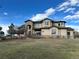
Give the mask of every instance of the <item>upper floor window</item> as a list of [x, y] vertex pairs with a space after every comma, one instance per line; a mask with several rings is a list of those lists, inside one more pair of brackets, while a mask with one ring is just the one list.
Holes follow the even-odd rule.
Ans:
[[45, 20], [45, 25], [49, 25], [49, 21], [47, 20]]
[[63, 23], [58, 23], [58, 26], [65, 26], [65, 24]]
[[58, 23], [58, 26], [60, 26], [60, 23]]
[[65, 24], [63, 23], [60, 24], [63, 26], [65, 26]]
[[34, 25], [35, 28], [40, 28], [41, 26], [41, 24], [37, 23], [35, 24]]
[[28, 29], [31, 29], [31, 25], [28, 25]]

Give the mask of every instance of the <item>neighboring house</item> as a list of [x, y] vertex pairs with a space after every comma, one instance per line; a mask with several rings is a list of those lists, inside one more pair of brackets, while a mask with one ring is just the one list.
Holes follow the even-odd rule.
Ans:
[[46, 18], [40, 21], [35, 21], [29, 20], [25, 21], [25, 34], [28, 36], [35, 35], [45, 37], [54, 37], [67, 38], [74, 38], [74, 29], [70, 28], [71, 27], [66, 27], [65, 24], [67, 22], [63, 21], [54, 21], [48, 18]]

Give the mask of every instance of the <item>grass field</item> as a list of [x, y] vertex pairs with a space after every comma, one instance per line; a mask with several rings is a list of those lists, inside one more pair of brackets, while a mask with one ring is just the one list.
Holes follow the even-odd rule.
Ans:
[[0, 42], [0, 59], [79, 59], [79, 40], [78, 39], [74, 40], [76, 39], [72, 40], [58, 39], [45, 39], [47, 40], [43, 39], [44, 40], [40, 39], [27, 39], [25, 40], [13, 40], [4, 42]]

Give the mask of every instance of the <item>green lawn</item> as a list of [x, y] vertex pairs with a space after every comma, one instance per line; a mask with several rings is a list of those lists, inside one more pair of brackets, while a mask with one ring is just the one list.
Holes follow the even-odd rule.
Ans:
[[0, 42], [0, 59], [79, 59], [79, 40], [78, 39], [74, 40], [76, 39], [72, 40], [71, 40], [67, 39], [69, 40], [61, 39], [50, 39], [46, 40], [42, 39], [44, 40], [40, 39], [42, 40], [38, 39], [37, 40], [31, 39], [33, 40], [28, 39], [26, 40], [15, 40], [3, 42]]

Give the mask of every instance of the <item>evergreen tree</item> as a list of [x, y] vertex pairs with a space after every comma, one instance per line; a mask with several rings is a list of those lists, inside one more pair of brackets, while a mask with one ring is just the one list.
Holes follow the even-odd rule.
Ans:
[[8, 32], [11, 36], [11, 39], [12, 37], [16, 32], [14, 28], [15, 27], [13, 23], [9, 26], [9, 28]]
[[4, 32], [2, 31], [2, 27], [0, 27], [0, 38], [3, 38], [4, 36]]

